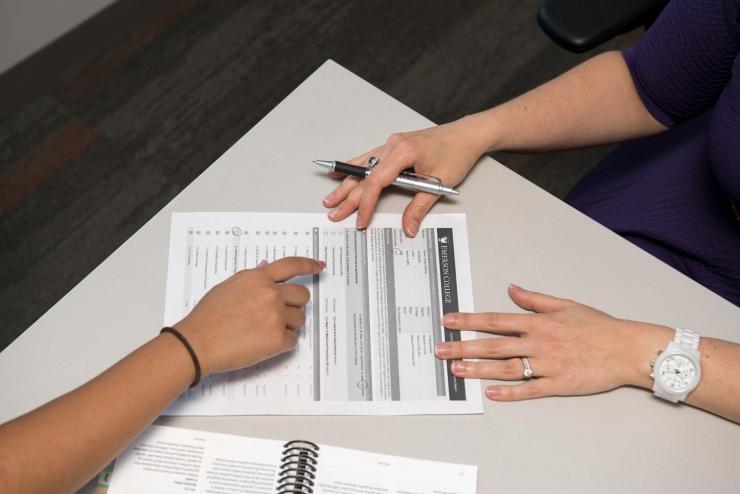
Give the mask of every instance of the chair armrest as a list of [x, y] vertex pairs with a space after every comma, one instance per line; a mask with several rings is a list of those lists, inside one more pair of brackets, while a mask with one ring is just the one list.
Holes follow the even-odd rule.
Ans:
[[668, 0], [544, 0], [537, 14], [538, 23], [545, 33], [558, 44], [571, 51], [579, 53], [587, 51], [607, 41], [615, 36], [629, 31], [643, 25], [650, 25], [657, 15], [668, 2]]

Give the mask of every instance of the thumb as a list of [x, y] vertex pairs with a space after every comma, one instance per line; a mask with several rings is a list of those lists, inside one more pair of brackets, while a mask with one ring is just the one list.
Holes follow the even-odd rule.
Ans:
[[404, 230], [409, 237], [415, 237], [419, 230], [421, 222], [433, 205], [438, 199], [438, 195], [422, 192], [418, 192], [405, 209], [403, 215], [402, 222]]
[[510, 298], [518, 305], [524, 309], [540, 313], [554, 312], [560, 310], [570, 307], [577, 304], [570, 300], [556, 297], [549, 295], [532, 291], [526, 290], [516, 285], [511, 284], [508, 290]]

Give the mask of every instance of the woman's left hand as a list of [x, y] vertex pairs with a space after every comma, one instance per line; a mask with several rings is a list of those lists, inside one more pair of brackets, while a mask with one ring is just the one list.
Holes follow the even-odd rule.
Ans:
[[[498, 338], [487, 338], [458, 342], [444, 342], [437, 345], [436, 354], [439, 359], [454, 359], [451, 372], [458, 377], [516, 381], [523, 380], [524, 367], [522, 357], [526, 357], [534, 374], [533, 378], [517, 385], [492, 385], [485, 388], [488, 399], [503, 401], [521, 400], [547, 396], [585, 395], [607, 391], [625, 385], [651, 387], [650, 362], [672, 340], [673, 330], [664, 326], [618, 319], [600, 311], [576, 302], [530, 291], [511, 285], [508, 294], [517, 305], [535, 313], [531, 314], [497, 313], [451, 313], [444, 316], [444, 324], [448, 329], [481, 331], [505, 336]], [[481, 359], [476, 362], [461, 359]]]

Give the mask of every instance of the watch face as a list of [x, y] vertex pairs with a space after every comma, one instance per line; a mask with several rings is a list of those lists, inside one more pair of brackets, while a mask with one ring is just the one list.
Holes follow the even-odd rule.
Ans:
[[669, 355], [663, 361], [658, 370], [658, 374], [663, 385], [668, 391], [679, 393], [688, 390], [694, 383], [696, 376], [696, 368], [692, 360], [683, 355]]

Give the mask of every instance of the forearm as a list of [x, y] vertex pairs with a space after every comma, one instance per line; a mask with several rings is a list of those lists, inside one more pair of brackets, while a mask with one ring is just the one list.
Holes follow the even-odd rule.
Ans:
[[740, 423], [740, 379], [736, 376], [740, 376], [740, 344], [709, 338], [701, 338], [700, 343], [702, 376], [699, 385], [687, 398], [687, 403]]
[[160, 414], [191, 383], [194, 376], [194, 366], [185, 348], [173, 336], [165, 334], [155, 338], [85, 385], [19, 418], [0, 426], [0, 492], [71, 492], [78, 488], [98, 472], [118, 454]]
[[478, 150], [482, 152], [501, 150], [531, 152], [571, 148], [617, 142], [659, 133], [667, 128], [652, 117], [641, 102], [622, 55], [617, 52], [608, 52], [590, 59], [558, 77], [516, 98], [486, 111], [466, 117], [458, 121]]

